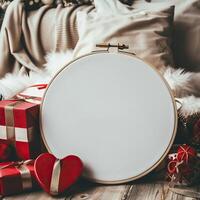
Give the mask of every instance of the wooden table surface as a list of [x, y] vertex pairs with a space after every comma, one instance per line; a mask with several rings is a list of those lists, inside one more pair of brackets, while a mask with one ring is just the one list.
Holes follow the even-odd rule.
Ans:
[[[115, 185], [111, 186], [97, 185], [85, 182], [81, 183], [81, 185], [77, 185], [71, 192], [62, 196], [54, 198], [45, 193], [41, 191], [17, 195], [9, 197], [5, 197], [1, 199], [8, 200], [51, 200], [55, 199], [68, 200], [186, 200], [199, 199], [197, 198], [192, 198], [183, 196], [170, 191], [167, 182], [159, 181], [154, 182], [143, 181], [135, 182], [124, 185]], [[199, 186], [191, 187], [188, 189], [191, 191], [200, 191], [200, 184]], [[200, 195], [199, 198], [200, 200]]]

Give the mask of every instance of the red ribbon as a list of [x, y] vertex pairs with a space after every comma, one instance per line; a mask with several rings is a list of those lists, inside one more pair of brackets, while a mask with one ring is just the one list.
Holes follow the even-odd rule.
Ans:
[[47, 88], [48, 84], [36, 84], [29, 87], [35, 87], [40, 90], [43, 89]]
[[[24, 95], [20, 93], [18, 94], [12, 99], [9, 100], [19, 101], [22, 100], [20, 101], [24, 101], [32, 103], [40, 104], [41, 102], [41, 100], [35, 98], [38, 98], [36, 97], [35, 97]], [[48, 84], [36, 84], [29, 87], [30, 88], [35, 87], [40, 90], [43, 89], [47, 88]]]

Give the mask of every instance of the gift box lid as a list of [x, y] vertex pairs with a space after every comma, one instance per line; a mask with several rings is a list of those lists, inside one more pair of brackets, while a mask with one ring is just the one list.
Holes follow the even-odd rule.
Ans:
[[[28, 102], [21, 100], [2, 100], [4, 101], [0, 101], [0, 126], [10, 126], [15, 127], [26, 128], [38, 124], [39, 104], [35, 103]], [[38, 100], [41, 98], [37, 99]]]

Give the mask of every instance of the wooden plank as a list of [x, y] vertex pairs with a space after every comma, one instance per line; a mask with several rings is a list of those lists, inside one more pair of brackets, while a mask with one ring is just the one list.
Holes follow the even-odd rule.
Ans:
[[38, 191], [38, 192], [27, 193], [18, 195], [16, 195], [8, 197], [4, 197], [3, 200], [37, 200], [35, 199], [40, 200], [51, 200], [58, 199], [63, 200], [66, 198], [64, 197], [60, 197], [54, 198], [51, 196], [42, 191]]
[[[56, 199], [65, 200], [191, 200], [195, 198], [187, 197], [180, 195], [174, 193], [170, 191], [168, 187], [168, 183], [164, 182], [155, 182], [149, 183], [151, 182], [134, 182], [130, 184], [124, 185], [107, 186], [101, 185], [97, 185], [85, 182], [82, 182], [78, 185], [69, 193], [59, 197], [54, 198], [47, 194], [41, 191], [12, 196], [3, 198], [3, 200], [52, 200]], [[189, 190], [194, 191], [200, 191], [200, 185], [195, 187], [190, 187]]]
[[[173, 192], [170, 191], [172, 190], [169, 190], [167, 183], [163, 183], [163, 187], [166, 195], [165, 194], [165, 199], [168, 200], [172, 199], [177, 200], [187, 200], [198, 199], [196, 198], [188, 197], [183, 195], [177, 194]], [[187, 190], [191, 191], [195, 191], [198, 192], [200, 187], [200, 186], [197, 186], [193, 187], [187, 187]], [[182, 185], [181, 188], [184, 188]]]
[[43, 192], [35, 192], [28, 194], [17, 195], [10, 197], [5, 197], [4, 200], [36, 200], [34, 199], [41, 200], [51, 200], [55, 199], [66, 200], [106, 200], [123, 200], [123, 196], [124, 196], [128, 187], [127, 185], [119, 185], [117, 186], [101, 186], [91, 187], [86, 190], [81, 190], [77, 192], [72, 193], [74, 194], [54, 198], [47, 194]]
[[133, 184], [131, 189], [129, 193], [130, 193], [129, 198], [128, 196], [128, 200], [137, 200], [141, 199], [146, 200], [150, 198], [153, 199], [157, 199], [158, 196], [161, 196], [160, 191], [161, 187], [160, 184], [148, 184], [140, 183], [136, 183], [134, 184]]
[[[176, 194], [170, 191], [168, 187], [168, 183], [146, 183], [148, 184], [143, 183], [141, 184], [133, 184], [131, 189], [130, 194], [127, 200], [153, 200], [151, 199], [158, 200], [191, 200], [195, 198], [193, 198], [187, 197], [182, 195]], [[188, 188], [192, 191], [197, 191], [197, 186], [195, 190], [195, 188]]]
[[107, 200], [121, 200], [127, 189], [127, 185], [118, 185], [116, 186], [99, 186], [88, 188], [87, 190], [73, 194], [71, 197], [72, 200]]

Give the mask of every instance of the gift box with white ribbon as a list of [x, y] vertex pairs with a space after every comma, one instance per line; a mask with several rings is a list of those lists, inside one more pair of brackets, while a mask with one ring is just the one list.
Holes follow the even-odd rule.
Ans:
[[37, 183], [37, 182], [34, 170], [34, 160], [26, 160], [28, 161], [14, 162], [4, 162], [0, 163], [0, 195], [5, 196], [23, 192], [24, 191], [38, 189], [39, 187]]
[[0, 143], [6, 143], [10, 144], [14, 147], [16, 154], [18, 160], [24, 160], [31, 159], [37, 157], [41, 153], [40, 146], [41, 138], [40, 140], [39, 121], [39, 110], [40, 102], [41, 98], [33, 97], [23, 96], [10, 100], [6, 100], [0, 101]]

